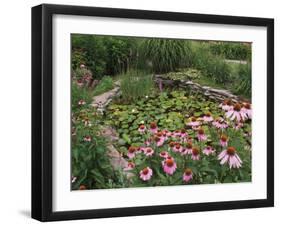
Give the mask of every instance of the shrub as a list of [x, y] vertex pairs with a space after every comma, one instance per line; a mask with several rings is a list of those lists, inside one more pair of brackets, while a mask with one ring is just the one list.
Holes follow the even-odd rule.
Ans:
[[219, 55], [227, 59], [240, 60], [250, 60], [251, 56], [251, 46], [246, 44], [240, 43], [221, 42], [219, 43], [213, 43], [210, 45], [210, 49], [213, 54], [215, 55]]
[[165, 73], [170, 71], [174, 71], [177, 68], [181, 66], [184, 61], [186, 61], [188, 50], [188, 46], [185, 41], [181, 40], [163, 39], [157, 39], [153, 38], [151, 39], [145, 39], [142, 43], [140, 51], [142, 56], [152, 64], [153, 72], [158, 73]]
[[242, 94], [248, 97], [251, 97], [251, 81], [252, 83], [251, 74], [251, 66], [249, 63], [245, 65], [241, 64], [238, 69], [238, 74], [239, 82], [236, 86], [236, 91], [234, 91], [238, 94]]
[[[72, 111], [75, 112], [80, 109], [86, 107], [89, 103], [90, 105], [92, 97], [91, 95], [88, 88], [83, 87], [79, 87], [76, 83], [72, 82], [71, 91], [71, 95]], [[83, 101], [86, 103], [84, 104], [79, 104], [79, 101]]]
[[193, 51], [193, 61], [192, 63], [194, 68], [201, 70], [203, 74], [204, 74], [208, 77], [214, 80], [215, 82], [224, 84], [231, 81], [231, 70], [228, 64], [221, 58], [217, 56], [213, 56], [209, 51], [209, 49], [205, 46], [201, 47], [196, 47]]
[[134, 101], [140, 98], [150, 94], [153, 84], [152, 75], [150, 74], [146, 74], [145, 72], [136, 70], [131, 70], [126, 73], [121, 75], [121, 86], [122, 98], [125, 102]]
[[95, 96], [103, 93], [109, 90], [113, 89], [114, 85], [113, 80], [112, 78], [108, 76], [103, 76], [98, 85], [94, 88], [93, 92], [93, 96]]

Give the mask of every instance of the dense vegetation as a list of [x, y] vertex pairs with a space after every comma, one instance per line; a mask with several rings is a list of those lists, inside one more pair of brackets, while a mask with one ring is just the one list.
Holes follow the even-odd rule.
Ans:
[[[202, 95], [178, 88], [167, 88], [155, 84], [153, 75], [160, 74], [172, 80], [191, 80], [200, 84], [218, 88], [226, 89], [249, 100], [251, 99], [251, 45], [243, 43], [236, 43], [147, 38], [120, 37], [87, 35], [78, 35], [72, 35], [72, 185], [72, 189], [112, 188], [167, 185], [242, 182], [251, 180], [251, 103], [232, 103], [229, 99], [222, 103], [215, 102]], [[115, 96], [105, 112], [91, 105], [94, 97], [113, 89], [117, 82], [120, 87], [120, 93]], [[113, 145], [128, 163], [128, 167], [124, 169], [113, 169], [107, 154], [108, 145]], [[108, 126], [116, 131], [118, 139], [112, 142], [102, 135], [101, 130]], [[124, 174], [124, 170], [132, 172], [136, 176], [129, 179]], [[231, 161], [222, 160], [227, 157], [234, 157]], [[232, 62], [227, 60], [243, 61], [243, 63]], [[172, 165], [172, 172], [168, 164]]]

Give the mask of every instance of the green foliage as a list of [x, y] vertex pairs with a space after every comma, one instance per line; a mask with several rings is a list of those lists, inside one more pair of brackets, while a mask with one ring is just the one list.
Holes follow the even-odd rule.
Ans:
[[[89, 89], [85, 87], [80, 87], [75, 83], [72, 82], [71, 91], [71, 95], [72, 111], [74, 112], [79, 111], [83, 108], [87, 107], [91, 102], [92, 97]], [[84, 105], [79, 105], [79, 101], [82, 100], [86, 102], [86, 104]]]
[[136, 45], [137, 39], [133, 38], [117, 37], [106, 36], [86, 35], [78, 35], [74, 34], [76, 35], [72, 35], [72, 69], [74, 70], [80, 67], [81, 63], [85, 65], [92, 71], [94, 78], [100, 78], [104, 74], [113, 75], [127, 70], [132, 62], [135, 57], [136, 59]]
[[150, 39], [144, 39], [144, 40], [141, 46], [141, 52], [144, 58], [148, 60], [152, 64], [153, 72], [158, 73], [164, 73], [175, 70], [179, 67], [185, 62], [188, 63], [189, 53], [189, 46], [186, 41], [182, 40], [164, 39], [160, 39], [152, 38]]
[[208, 48], [206, 46], [202, 45], [203, 46], [197, 46], [193, 51], [193, 61], [192, 63], [194, 68], [201, 70], [202, 73], [215, 81], [215, 82], [224, 84], [231, 81], [231, 70], [228, 64], [224, 62], [222, 58], [215, 56], [214, 56], [210, 53]]
[[188, 68], [189, 69], [183, 68], [185, 69], [181, 69], [175, 72], [170, 72], [164, 75], [162, 75], [169, 79], [174, 80], [191, 80], [196, 79], [201, 77], [201, 73], [200, 71], [196, 69]]
[[105, 46], [103, 42], [103, 38], [98, 36], [88, 35], [73, 35], [71, 36], [72, 46], [72, 51], [73, 51], [80, 54], [73, 54], [72, 57], [72, 68], [75, 69], [81, 65], [79, 64], [84, 64], [90, 69], [92, 73], [94, 78], [100, 78], [103, 74], [106, 68], [106, 63], [105, 59], [106, 55], [106, 50]]
[[220, 43], [214, 43], [210, 44], [210, 49], [213, 54], [216, 55], [222, 56], [223, 58], [237, 60], [250, 60], [251, 58], [251, 46], [250, 44], [240, 43], [222, 42], [218, 42]]
[[110, 90], [114, 88], [113, 78], [112, 80], [112, 78], [108, 76], [106, 76], [102, 77], [102, 78], [98, 84], [94, 89], [92, 95], [93, 93], [93, 97], [94, 96], [101, 94]]
[[164, 129], [175, 130], [179, 128], [183, 128], [189, 116], [194, 116], [198, 117], [204, 114], [204, 112], [211, 111], [216, 116], [224, 115], [217, 105], [200, 95], [192, 96], [187, 92], [183, 91], [174, 91], [170, 93], [164, 92], [157, 94], [149, 94], [147, 98], [142, 98], [135, 102], [130, 102], [127, 104], [123, 104], [113, 103], [108, 106], [107, 114], [106, 118], [108, 123], [116, 128], [120, 136], [124, 140], [126, 144], [131, 144], [135, 142], [140, 142], [140, 137], [137, 129], [140, 124], [147, 124], [153, 121], [158, 122], [159, 129]]
[[251, 74], [251, 66], [248, 62], [248, 64], [244, 65], [243, 64], [239, 65], [238, 73], [237, 78], [239, 81], [235, 88], [237, 94], [243, 94], [247, 96], [247, 97], [251, 97], [251, 87], [252, 89], [251, 81], [252, 83]]
[[137, 100], [150, 94], [152, 89], [153, 85], [152, 75], [146, 73], [142, 71], [134, 70], [129, 70], [124, 74], [120, 75], [121, 83], [121, 87], [122, 98], [124, 102], [136, 101]]

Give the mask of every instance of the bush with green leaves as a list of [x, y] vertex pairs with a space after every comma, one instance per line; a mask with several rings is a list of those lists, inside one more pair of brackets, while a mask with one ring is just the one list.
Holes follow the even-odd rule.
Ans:
[[251, 58], [251, 45], [246, 43], [242, 43], [222, 42], [217, 42], [215, 43], [211, 43], [210, 45], [210, 49], [213, 54], [216, 55], [222, 56], [223, 58], [235, 60], [250, 60]]
[[113, 79], [109, 76], [104, 76], [99, 82], [97, 86], [94, 89], [92, 94], [94, 95], [92, 96], [96, 96], [108, 91], [114, 88], [114, 84]]
[[240, 65], [239, 66], [237, 74], [237, 78], [239, 81], [236, 86], [235, 88], [235, 92], [238, 94], [243, 94], [247, 97], [251, 97], [252, 84], [251, 73], [251, 64], [249, 63], [245, 65], [242, 64]]
[[213, 79], [215, 82], [224, 84], [228, 82], [231, 82], [231, 70], [228, 64], [221, 58], [217, 56], [212, 55], [209, 50], [210, 49], [203, 45], [201, 46], [197, 46], [197, 47], [193, 49], [193, 57], [192, 64], [194, 68], [198, 69], [202, 72], [203, 76], [204, 74], [211, 79]]
[[153, 72], [158, 73], [165, 73], [176, 70], [176, 69], [184, 64], [189, 64], [189, 53], [190, 47], [187, 41], [182, 40], [168, 39], [150, 38], [146, 39], [142, 42], [140, 51], [142, 56], [143, 57], [152, 64]]

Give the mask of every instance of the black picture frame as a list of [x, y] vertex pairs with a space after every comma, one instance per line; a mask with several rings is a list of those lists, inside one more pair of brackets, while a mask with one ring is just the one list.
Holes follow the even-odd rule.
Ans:
[[[43, 4], [32, 8], [32, 218], [42, 221], [50, 221], [95, 218], [116, 217], [140, 215], [161, 214], [201, 211], [220, 210], [265, 207], [269, 207], [274, 206], [274, 19], [230, 16], [197, 14], [169, 12], [123, 9], [57, 5]], [[267, 27], [267, 137], [263, 138], [267, 140], [267, 198], [255, 200], [200, 203], [188, 204], [177, 204], [154, 206], [150, 206], [123, 208], [97, 209], [93, 210], [79, 210], [56, 212], [52, 210], [52, 120], [53, 101], [52, 86], [52, 19], [55, 14], [105, 17], [118, 18], [139, 19], [188, 22], [220, 24], [227, 25], [242, 25], [263, 27]]]

